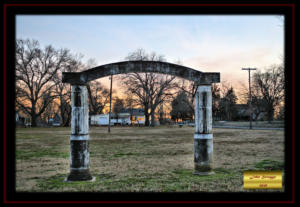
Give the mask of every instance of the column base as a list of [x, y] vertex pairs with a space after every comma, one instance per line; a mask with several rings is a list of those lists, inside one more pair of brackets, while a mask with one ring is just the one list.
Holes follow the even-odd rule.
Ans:
[[[90, 182], [95, 182], [96, 181], [96, 177], [94, 176], [93, 175], [91, 180], [85, 180], [83, 181]], [[68, 177], [66, 177], [63, 182], [75, 182], [77, 181], [69, 180], [68, 181]]]
[[199, 175], [210, 175], [214, 174], [213, 170], [212, 165], [208, 163], [204, 164], [195, 163], [194, 166], [194, 173], [192, 174]]
[[194, 137], [194, 174], [199, 175], [209, 175], [213, 174], [213, 143], [212, 134], [195, 134]]
[[71, 170], [71, 172], [70, 173], [66, 179], [66, 181], [88, 181], [93, 180], [93, 178], [90, 173], [89, 170], [90, 169], [85, 169], [81, 170], [77, 169], [78, 170]]
[[193, 174], [196, 175], [213, 175], [214, 173], [212, 169], [212, 166], [208, 164], [202, 164], [204, 165], [198, 164], [195, 163], [194, 172]]

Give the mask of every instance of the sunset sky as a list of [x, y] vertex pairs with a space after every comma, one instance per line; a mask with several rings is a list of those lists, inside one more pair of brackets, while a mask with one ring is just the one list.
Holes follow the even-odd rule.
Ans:
[[154, 52], [164, 55], [168, 62], [181, 61], [183, 65], [205, 72], [221, 72], [221, 81], [225, 81], [235, 84], [241, 82], [248, 83], [248, 73], [240, 69], [244, 67], [254, 67], [261, 69], [273, 64], [279, 64], [282, 60], [284, 45], [284, 28], [283, 17], [272, 15], [152, 15], [91, 15], [87, 16], [81, 15], [74, 16], [66, 15], [17, 15], [16, 20], [16, 35], [18, 39], [37, 39], [43, 47], [50, 44], [56, 48], [68, 48], [74, 53], [80, 53], [84, 55], [83, 62], [93, 57], [99, 65], [122, 61], [129, 53], [143, 47], [147, 52]]

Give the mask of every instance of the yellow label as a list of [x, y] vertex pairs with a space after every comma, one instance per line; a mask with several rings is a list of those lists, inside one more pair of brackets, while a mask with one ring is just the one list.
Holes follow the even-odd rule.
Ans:
[[243, 180], [245, 189], [275, 189], [282, 188], [282, 172], [280, 171], [245, 171]]

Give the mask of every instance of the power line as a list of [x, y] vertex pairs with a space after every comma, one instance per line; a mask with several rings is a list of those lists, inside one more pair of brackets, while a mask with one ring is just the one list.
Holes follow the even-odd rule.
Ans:
[[242, 70], [248, 70], [249, 78], [249, 100], [250, 116], [250, 129], [252, 129], [252, 101], [251, 86], [251, 76], [250, 74], [251, 70], [256, 70], [256, 68], [242, 68]]
[[111, 80], [110, 89], [110, 98], [109, 113], [109, 120], [108, 127], [108, 131], [110, 134], [110, 130], [111, 118], [111, 106], [112, 92], [112, 87], [113, 75], [111, 75], [110, 80]]

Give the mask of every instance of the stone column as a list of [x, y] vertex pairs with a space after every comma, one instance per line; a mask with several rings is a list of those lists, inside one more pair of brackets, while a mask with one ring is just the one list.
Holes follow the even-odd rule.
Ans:
[[204, 175], [208, 175], [214, 173], [212, 172], [213, 156], [213, 145], [212, 122], [212, 100], [211, 85], [199, 85], [195, 97], [195, 123], [194, 146], [194, 164], [195, 170], [194, 174]]
[[72, 85], [72, 108], [71, 125], [70, 148], [70, 173], [67, 178], [67, 181], [74, 181], [91, 180], [92, 178], [89, 171], [89, 136], [88, 132], [89, 128], [88, 119], [89, 115], [88, 108], [88, 95], [86, 86], [82, 85]]

